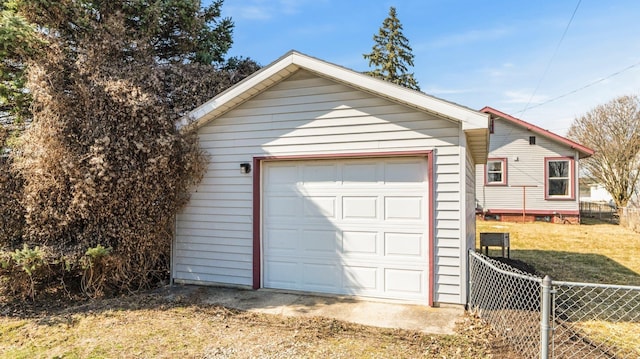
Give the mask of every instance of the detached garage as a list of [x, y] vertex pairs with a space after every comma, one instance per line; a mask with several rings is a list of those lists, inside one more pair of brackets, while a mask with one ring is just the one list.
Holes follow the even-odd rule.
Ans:
[[488, 119], [485, 114], [380, 80], [293, 51], [190, 113], [204, 150], [210, 154], [210, 163], [204, 179], [194, 192], [188, 205], [178, 217], [172, 256], [172, 278], [174, 282], [209, 285], [230, 285], [369, 297], [425, 304], [444, 303], [466, 304], [467, 252], [475, 243], [475, 164], [485, 162], [487, 153]]

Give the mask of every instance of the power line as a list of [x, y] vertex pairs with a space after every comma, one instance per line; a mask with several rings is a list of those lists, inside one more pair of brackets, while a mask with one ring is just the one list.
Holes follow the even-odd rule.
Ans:
[[[578, 0], [575, 8], [567, 24], [557, 45], [554, 52], [547, 65], [545, 70], [536, 87], [523, 110], [513, 113], [516, 114], [524, 114], [529, 108], [530, 104], [538, 90], [542, 82], [549, 70], [569, 29], [571, 25], [579, 7], [581, 3], [581, 0]], [[509, 137], [514, 130], [512, 128], [504, 137], [501, 144], [497, 147], [500, 147], [507, 142]], [[540, 106], [539, 105], [533, 106], [535, 107]]]
[[[640, 61], [634, 64], [617, 71], [605, 77], [592, 82], [585, 85], [581, 87], [568, 92], [545, 101], [532, 106], [527, 109], [536, 108], [549, 103], [568, 96], [590, 87], [607, 80], [611, 78], [621, 74], [633, 68], [640, 66]], [[527, 108], [525, 108], [524, 110], [516, 112], [514, 113], [523, 113]]]
[[534, 91], [528, 101], [523, 110], [519, 112], [524, 114], [529, 107], [530, 104], [538, 90], [542, 82], [546, 76], [554, 60], [565, 37], [567, 33], [581, 3], [581, 0], [578, 1], [574, 10], [555, 49], [553, 54], [548, 63], [545, 70], [538, 83]]

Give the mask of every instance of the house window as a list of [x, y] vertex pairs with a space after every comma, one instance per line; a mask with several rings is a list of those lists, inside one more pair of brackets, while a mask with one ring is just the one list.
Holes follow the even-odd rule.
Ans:
[[529, 144], [531, 145], [535, 145], [536, 143], [536, 137], [534, 136], [529, 136]]
[[485, 179], [486, 185], [506, 185], [506, 158], [496, 158], [492, 159], [488, 159], [486, 166], [486, 170]]
[[491, 118], [489, 120], [489, 131], [492, 135], [494, 132], [494, 120], [495, 119]]
[[552, 199], [556, 198], [563, 199], [574, 199], [573, 166], [573, 158], [547, 158], [545, 161], [545, 180], [546, 194], [547, 198]]

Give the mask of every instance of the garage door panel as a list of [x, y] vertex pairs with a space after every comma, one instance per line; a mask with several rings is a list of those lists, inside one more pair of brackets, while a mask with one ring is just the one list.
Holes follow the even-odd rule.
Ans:
[[426, 165], [421, 161], [409, 161], [411, 162], [389, 163], [385, 163], [384, 181], [387, 183], [403, 183], [410, 184], [425, 182]]
[[342, 172], [342, 180], [345, 185], [361, 184], [365, 184], [372, 185], [377, 184], [379, 176], [378, 175], [378, 164], [375, 162], [369, 162], [371, 163], [349, 164], [344, 166]]
[[337, 246], [336, 230], [303, 230], [300, 240], [302, 249], [305, 253], [305, 255], [310, 256], [317, 255], [335, 257], [335, 253], [338, 251]]
[[337, 178], [337, 165], [333, 164], [305, 164], [302, 168], [303, 174], [302, 179], [305, 185], [313, 186], [318, 185], [323, 185], [335, 183]]
[[420, 294], [424, 292], [424, 271], [419, 270], [393, 269], [387, 268], [384, 273], [385, 279], [385, 288], [386, 292], [403, 293]]
[[424, 205], [422, 197], [385, 197], [385, 219], [390, 220], [399, 220], [420, 221], [424, 221], [423, 210]]
[[384, 238], [384, 250], [385, 256], [394, 257], [400, 257], [404, 258], [409, 257], [420, 260], [426, 259], [426, 251], [423, 245], [425, 241], [422, 233], [385, 233]]
[[367, 255], [369, 256], [378, 254], [378, 232], [347, 231], [342, 232], [342, 250], [345, 255]]
[[305, 217], [313, 219], [336, 219], [336, 196], [304, 196], [304, 213]]
[[271, 217], [283, 217], [287, 218], [294, 217], [299, 213], [300, 209], [300, 205], [301, 200], [299, 197], [278, 195], [271, 195], [267, 204], [266, 209], [266, 216]]
[[297, 241], [291, 240], [298, 237], [298, 229], [286, 229], [272, 228], [265, 231], [264, 238], [264, 249], [266, 253], [276, 255], [295, 255], [298, 251]]
[[[426, 160], [422, 158], [386, 158], [310, 161], [291, 161], [286, 164], [266, 162], [264, 166], [263, 199], [263, 283], [264, 287], [420, 301], [427, 301], [428, 275], [428, 202], [426, 176]], [[277, 176], [291, 176], [285, 180]], [[274, 167], [277, 173], [271, 173]]]
[[290, 261], [274, 259], [266, 263], [265, 264], [265, 284], [268, 284], [270, 287], [288, 289], [296, 289], [299, 285], [297, 277], [289, 274], [294, 273], [299, 273], [298, 263], [294, 261]]
[[369, 196], [369, 197], [360, 196], [356, 197], [344, 196], [342, 200], [343, 219], [365, 219], [374, 220], [378, 218], [377, 213], [377, 207], [378, 197]]
[[374, 291], [378, 290], [378, 283], [379, 271], [377, 267], [355, 266], [351, 266], [345, 265], [343, 271], [343, 287], [348, 290], [357, 292], [361, 290]]
[[340, 265], [337, 263], [303, 263], [302, 268], [302, 283], [305, 288], [316, 290], [320, 289], [329, 291], [334, 293], [337, 292], [340, 287]]
[[270, 190], [283, 190], [290, 189], [292, 184], [296, 183], [297, 174], [298, 170], [298, 166], [291, 164], [287, 165], [279, 164], [273, 164], [268, 171], [265, 179], [270, 185]]

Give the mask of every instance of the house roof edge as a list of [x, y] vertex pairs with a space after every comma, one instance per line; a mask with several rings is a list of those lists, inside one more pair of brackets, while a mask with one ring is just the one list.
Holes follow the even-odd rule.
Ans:
[[584, 158], [592, 156], [596, 151], [569, 139], [530, 123], [493, 108], [489, 106], [486, 106], [479, 111], [481, 112], [500, 117], [510, 122], [525, 128], [530, 131], [546, 137], [555, 141], [563, 144], [580, 152], [580, 158]]

